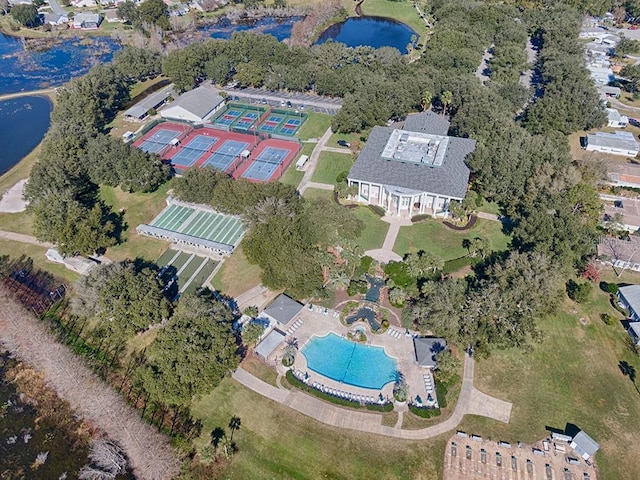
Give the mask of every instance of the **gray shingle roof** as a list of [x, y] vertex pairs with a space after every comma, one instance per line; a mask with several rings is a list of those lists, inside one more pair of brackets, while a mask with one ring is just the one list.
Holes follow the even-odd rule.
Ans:
[[156, 108], [171, 95], [175, 95], [172, 88], [165, 88], [148, 96], [140, 101], [124, 112], [124, 116], [131, 116], [135, 118], [142, 118], [151, 108]]
[[413, 192], [427, 192], [444, 196], [462, 199], [466, 193], [470, 171], [465, 162], [466, 157], [474, 150], [476, 141], [470, 139], [450, 137], [448, 143], [443, 165], [435, 167], [414, 163], [404, 163], [393, 160], [385, 160], [381, 155], [393, 131], [392, 128], [376, 126], [370, 133], [369, 138], [354, 164], [348, 176], [351, 180], [362, 181], [385, 185], [393, 190], [409, 193]]
[[623, 132], [617, 131], [612, 133], [604, 132], [597, 132], [587, 135], [587, 144], [590, 145], [634, 151], [639, 149], [639, 145], [632, 132]]
[[414, 347], [416, 360], [420, 366], [435, 368], [436, 366], [436, 353], [447, 349], [447, 341], [443, 338], [423, 337], [414, 337]]
[[302, 309], [303, 305], [284, 294], [281, 294], [262, 312], [274, 319], [283, 325], [287, 325]]
[[583, 431], [580, 431], [573, 439], [572, 446], [576, 451], [582, 455], [586, 454], [591, 457], [598, 451], [600, 447], [599, 444]]
[[640, 322], [630, 322], [628, 327], [636, 336], [636, 337], [640, 339]]
[[446, 136], [448, 132], [450, 124], [445, 118], [431, 111], [423, 112], [407, 115], [404, 125], [404, 129], [409, 131], [427, 133], [437, 135]]
[[619, 288], [619, 293], [623, 296], [625, 301], [634, 312], [638, 315], [640, 315], [640, 285], [627, 285]]
[[209, 113], [224, 100], [219, 94], [219, 90], [202, 87], [198, 87], [181, 95], [176, 101], [171, 104], [169, 108], [179, 106], [200, 118], [204, 118]]

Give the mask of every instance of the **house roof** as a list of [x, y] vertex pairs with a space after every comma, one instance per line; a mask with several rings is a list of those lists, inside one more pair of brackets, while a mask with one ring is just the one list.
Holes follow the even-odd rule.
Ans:
[[608, 120], [612, 122], [618, 122], [622, 121], [624, 122], [628, 122], [628, 117], [624, 115], [621, 115], [619, 111], [615, 109], [611, 108], [606, 108], [606, 111], [608, 116]]
[[285, 339], [285, 335], [281, 332], [277, 330], [272, 330], [260, 343], [255, 349], [256, 353], [266, 359]]
[[74, 17], [74, 24], [90, 23], [94, 23], [99, 24], [102, 17], [97, 13], [85, 12], [78, 12]]
[[282, 325], [286, 325], [293, 320], [294, 317], [302, 310], [303, 306], [302, 304], [292, 299], [288, 296], [284, 294], [281, 294], [265, 309], [263, 313], [274, 319]]
[[587, 135], [587, 144], [592, 145], [610, 148], [614, 148], [631, 151], [638, 150], [640, 146], [631, 132], [623, 132], [617, 131], [612, 133], [604, 132], [597, 132]]
[[640, 315], [640, 285], [627, 285], [619, 288], [619, 291], [624, 298], [626, 302], [629, 306], [635, 313]]
[[622, 90], [618, 87], [608, 86], [602, 86], [598, 88], [604, 93], [610, 95], [620, 95], [621, 91]]
[[146, 97], [124, 112], [124, 116], [130, 116], [136, 118], [142, 118], [151, 108], [155, 108], [167, 99], [170, 95], [174, 94], [172, 87], [168, 87]]
[[168, 110], [175, 107], [180, 107], [192, 114], [200, 118], [203, 118], [225, 100], [219, 95], [219, 91], [213, 88], [198, 87], [183, 94], [166, 109]]
[[573, 439], [572, 446], [580, 455], [584, 456], [585, 453], [590, 457], [594, 455], [600, 448], [599, 444], [583, 431], [580, 431]]
[[416, 360], [420, 366], [434, 368], [437, 366], [436, 357], [436, 353], [447, 349], [447, 345], [446, 340], [442, 338], [426, 337], [414, 337], [414, 347]]
[[[414, 161], [401, 161], [383, 158], [383, 153], [392, 135], [397, 136], [397, 132], [404, 133], [413, 131], [409, 130], [398, 130], [387, 127], [376, 126], [371, 132], [365, 145], [354, 164], [348, 176], [351, 180], [382, 184], [389, 190], [404, 194], [427, 192], [461, 199], [465, 197], [470, 171], [465, 162], [466, 157], [475, 149], [476, 140], [439, 135], [444, 129], [443, 123], [433, 118], [433, 114], [428, 116], [424, 116], [408, 121], [411, 128], [420, 128], [418, 135], [430, 135], [439, 137], [440, 148], [444, 148], [441, 165], [427, 164], [421, 163], [419, 158]], [[423, 130], [428, 127], [435, 129], [434, 133]], [[439, 150], [437, 156], [442, 155]]]
[[628, 328], [634, 333], [637, 338], [640, 338], [640, 322], [631, 322], [628, 324]]
[[404, 125], [404, 129], [408, 131], [419, 132], [437, 135], [446, 136], [448, 132], [450, 124], [445, 118], [431, 111], [407, 115]]

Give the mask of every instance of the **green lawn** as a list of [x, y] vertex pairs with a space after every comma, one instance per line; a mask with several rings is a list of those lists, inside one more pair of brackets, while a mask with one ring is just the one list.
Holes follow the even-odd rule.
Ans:
[[[640, 359], [631, 354], [625, 343], [627, 334], [619, 323], [607, 327], [599, 318], [600, 313], [608, 313], [618, 319], [623, 318], [609, 304], [607, 295], [598, 290], [593, 293], [591, 301], [583, 305], [578, 305], [568, 300], [563, 311], [539, 323], [545, 339], [528, 354], [514, 349], [494, 353], [488, 360], [479, 360], [476, 366], [476, 386], [485, 392], [514, 403], [510, 424], [503, 424], [476, 417], [466, 417], [460, 429], [497, 439], [531, 442], [545, 437], [545, 426], [564, 428], [567, 423], [572, 423], [583, 429], [602, 446], [595, 459], [600, 471], [599, 477], [606, 480], [640, 478], [640, 456], [631, 454], [640, 442], [640, 395], [628, 377], [623, 376], [618, 367], [619, 361], [627, 361], [640, 372]], [[586, 321], [586, 326], [579, 322], [580, 318]]]
[[124, 217], [127, 227], [123, 234], [123, 243], [107, 249], [106, 257], [116, 261], [140, 257], [154, 262], [167, 247], [167, 242], [136, 234], [136, 228], [139, 224], [151, 222], [156, 215], [166, 207], [166, 197], [170, 181], [155, 192], [146, 194], [140, 193], [129, 194], [124, 192], [119, 188], [104, 186], [100, 187], [100, 197], [113, 208], [114, 212], [124, 211]]
[[364, 142], [359, 138], [363, 137], [367, 138], [369, 134], [370, 130], [359, 133], [351, 133], [347, 134], [341, 133], [336, 133], [332, 134], [332, 135], [327, 143], [328, 146], [346, 148], [337, 144], [338, 140], [344, 140], [348, 142], [353, 146], [357, 143], [364, 146]]
[[389, 224], [383, 221], [367, 207], [363, 206], [358, 207], [358, 208], [351, 210], [357, 218], [364, 222], [365, 227], [359, 236], [356, 240], [359, 245], [365, 250], [369, 250], [381, 248], [384, 242], [389, 226]]
[[8, 255], [12, 258], [17, 258], [22, 255], [25, 255], [32, 258], [34, 266], [50, 273], [60, 280], [70, 285], [78, 279], [79, 275], [60, 264], [47, 261], [45, 254], [48, 248], [29, 244], [7, 240], [0, 240], [0, 255]]
[[385, 0], [368, 0], [362, 4], [362, 11], [363, 15], [385, 17], [392, 18], [406, 24], [416, 31], [420, 37], [424, 36], [426, 29], [425, 23], [419, 16], [412, 2]]
[[212, 280], [212, 286], [227, 295], [234, 297], [246, 291], [260, 283], [260, 268], [256, 265], [249, 264], [247, 259], [242, 250], [242, 243], [234, 251], [230, 257], [226, 259]]
[[192, 411], [195, 418], [201, 419], [203, 426], [201, 437], [194, 442], [201, 448], [210, 438], [211, 431], [217, 427], [227, 428], [230, 418], [235, 415], [241, 418], [241, 428], [233, 434], [239, 448], [229, 466], [216, 478], [257, 480], [266, 479], [364, 479], [369, 478], [392, 479], [416, 479], [429, 480], [441, 477], [445, 436], [430, 441], [412, 442], [360, 433], [329, 427], [261, 396], [241, 386], [232, 380], [226, 379], [213, 392], [194, 404]]
[[336, 178], [341, 173], [350, 170], [353, 163], [352, 157], [350, 154], [346, 154], [323, 151], [320, 154], [317, 166], [312, 177], [312, 181], [315, 182], [336, 185]]
[[478, 237], [486, 238], [490, 241], [492, 250], [497, 251], [505, 250], [510, 238], [502, 233], [502, 227], [501, 222], [479, 219], [471, 230], [460, 232], [454, 231], [444, 226], [441, 221], [430, 219], [415, 225], [401, 227], [393, 249], [397, 253], [402, 256], [407, 253], [423, 250], [432, 252], [446, 260], [462, 257], [468, 253], [462, 245], [463, 240]]
[[313, 138], [320, 138], [326, 131], [330, 127], [332, 118], [330, 115], [312, 112], [308, 112], [308, 118], [302, 126], [296, 136], [303, 141]]
[[331, 200], [333, 197], [333, 190], [327, 190], [315, 188], [307, 188], [304, 193], [304, 197], [310, 199], [324, 199]]

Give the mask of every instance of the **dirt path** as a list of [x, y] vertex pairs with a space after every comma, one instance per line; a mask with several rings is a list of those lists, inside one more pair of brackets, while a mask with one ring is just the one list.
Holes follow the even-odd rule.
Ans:
[[179, 472], [179, 460], [169, 443], [169, 439], [142, 420], [138, 411], [127, 405], [121, 396], [101, 380], [64, 346], [59, 343], [50, 335], [46, 326], [20, 305], [16, 303], [8, 293], [0, 286], [0, 342], [11, 352], [43, 373], [47, 382], [57, 393], [59, 397], [67, 401], [78, 414], [104, 432], [121, 446], [127, 455], [136, 478], [143, 480], [168, 480], [174, 478]]
[[46, 89], [36, 90], [30, 91], [26, 91], [0, 95], [0, 101], [27, 96], [34, 96], [50, 94], [55, 92], [55, 88], [48, 88]]

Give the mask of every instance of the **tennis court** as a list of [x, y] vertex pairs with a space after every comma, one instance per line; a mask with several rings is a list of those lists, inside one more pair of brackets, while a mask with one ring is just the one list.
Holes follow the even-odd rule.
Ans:
[[180, 136], [180, 132], [169, 129], [160, 128], [151, 135], [143, 140], [138, 147], [139, 148], [146, 153], [157, 153], [170, 144], [173, 139]]
[[251, 164], [241, 176], [243, 178], [252, 179], [260, 181], [266, 181], [272, 178], [274, 174], [284, 163], [286, 158], [290, 155], [291, 151], [290, 150], [268, 146], [255, 158]]
[[256, 106], [236, 104], [229, 104], [223, 112], [211, 121], [214, 124], [246, 130], [252, 128], [261, 116], [266, 112], [265, 108]]
[[207, 151], [219, 140], [217, 137], [213, 137], [200, 135], [196, 135], [171, 158], [172, 163], [177, 166], [184, 167], [190, 167]]
[[268, 133], [286, 136], [294, 136], [306, 120], [307, 116], [305, 113], [299, 113], [295, 114], [282, 110], [273, 110], [262, 124], [260, 125], [259, 130]]
[[160, 275], [166, 285], [168, 285], [172, 296], [176, 296], [180, 294], [195, 292], [198, 288], [202, 287], [206, 280], [210, 277], [218, 263], [211, 259], [193, 254], [172, 249], [169, 249], [162, 254], [157, 263], [161, 268]]
[[249, 147], [249, 143], [232, 140], [226, 140], [216, 151], [205, 160], [203, 166], [210, 166], [223, 171], [226, 171], [235, 159], [245, 150]]

